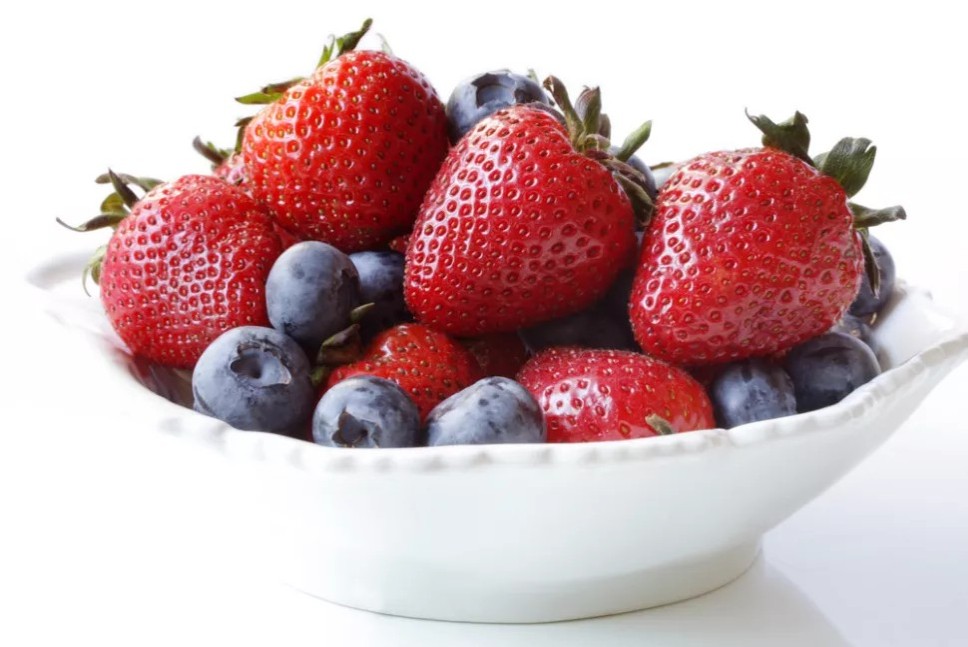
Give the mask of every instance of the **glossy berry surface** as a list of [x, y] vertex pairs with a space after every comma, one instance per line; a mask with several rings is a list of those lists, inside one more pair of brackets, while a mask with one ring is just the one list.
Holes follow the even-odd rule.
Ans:
[[404, 255], [398, 252], [386, 250], [357, 252], [349, 256], [359, 275], [360, 293], [360, 300], [362, 304], [373, 303], [373, 307], [361, 321], [361, 331], [364, 338], [369, 339], [379, 332], [397, 324], [412, 321], [412, 316], [406, 308], [403, 291]]
[[310, 363], [296, 342], [272, 328], [245, 326], [230, 330], [219, 337], [205, 350], [194, 369], [192, 379], [195, 410], [217, 418], [239, 429], [264, 431], [289, 434], [294, 432], [309, 419], [315, 399], [315, 391], [310, 379]]
[[783, 417], [796, 414], [797, 410], [793, 381], [782, 367], [759, 358], [755, 358], [728, 365], [711, 384], [709, 392], [717, 422], [722, 427], [729, 428], [752, 422]]
[[551, 106], [551, 102], [541, 86], [531, 78], [505, 70], [500, 70], [476, 75], [464, 80], [457, 85], [451, 94], [446, 106], [450, 142], [455, 143], [483, 119], [501, 109], [515, 105], [535, 102]]
[[427, 419], [427, 442], [428, 446], [469, 444], [541, 443], [546, 439], [542, 412], [532, 396], [526, 389], [513, 380], [501, 377], [488, 377], [479, 381], [444, 400], [433, 409]]
[[862, 249], [845, 193], [838, 182], [783, 151], [767, 148], [705, 154], [682, 165], [663, 187], [656, 212], [643, 246], [632, 294], [631, 319], [637, 340], [645, 352], [682, 365], [717, 363], [779, 352], [826, 331], [843, 315], [857, 291], [863, 269]]
[[880, 240], [873, 236], [869, 236], [869, 242], [877, 263], [880, 282], [878, 292], [875, 296], [868, 275], [864, 274], [856, 297], [849, 309], [850, 314], [859, 317], [869, 317], [880, 312], [884, 307], [893, 293], [896, 276], [895, 264], [891, 254]]
[[413, 447], [420, 443], [421, 433], [420, 416], [416, 405], [398, 385], [386, 379], [363, 375], [349, 378], [330, 387], [316, 405], [312, 422], [313, 441], [318, 444], [335, 447], [373, 448], [386, 447]]
[[329, 376], [327, 385], [331, 388], [344, 379], [357, 375], [370, 375], [387, 379], [399, 385], [415, 403], [423, 418], [442, 400], [471, 384], [482, 377], [480, 366], [467, 349], [443, 333], [419, 324], [402, 324], [381, 333], [374, 338], [367, 347], [361, 360], [338, 368]]
[[548, 442], [582, 442], [650, 437], [662, 432], [649, 423], [650, 416], [659, 416], [677, 432], [715, 428], [711, 404], [703, 388], [683, 370], [641, 354], [623, 351], [565, 348], [547, 350], [533, 357], [522, 369], [517, 380], [530, 391], [540, 405], [545, 418]]
[[318, 68], [309, 78], [292, 86], [275, 102], [263, 109], [246, 127], [242, 146], [250, 191], [287, 228], [308, 239], [325, 241], [347, 253], [377, 247], [408, 229], [448, 147], [444, 108], [427, 79], [409, 64], [389, 54], [375, 51], [350, 51]]
[[356, 268], [349, 258], [333, 246], [315, 241], [308, 241], [294, 245], [281, 254], [270, 271], [266, 285], [266, 296], [269, 319], [274, 327], [300, 343], [312, 356], [327, 338], [350, 325], [350, 312], [360, 304], [360, 283]]
[[611, 174], [601, 164], [575, 151], [564, 127], [551, 115], [533, 107], [515, 106], [484, 119], [452, 149], [427, 194], [408, 244], [404, 291], [408, 305], [418, 320], [455, 335], [473, 336], [490, 332], [506, 332], [582, 310], [602, 296], [622, 267], [615, 259], [626, 259], [634, 247], [634, 217], [631, 203]]
[[810, 340], [792, 349], [785, 359], [786, 370], [794, 382], [798, 411], [803, 412], [811, 411], [835, 404], [862, 385], [870, 381], [880, 373], [880, 366], [874, 354], [866, 344], [852, 336], [837, 332], [825, 334]]
[[207, 346], [226, 330], [245, 325], [268, 325], [264, 288], [270, 268], [283, 249], [271, 221], [258, 204], [241, 189], [212, 176], [189, 175], [154, 188], [136, 204], [111, 237], [102, 264], [99, 282], [102, 302], [111, 325], [132, 353], [163, 365], [191, 369]]

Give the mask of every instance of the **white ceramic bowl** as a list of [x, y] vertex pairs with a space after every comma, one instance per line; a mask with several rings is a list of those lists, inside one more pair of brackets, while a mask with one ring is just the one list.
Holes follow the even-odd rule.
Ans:
[[[736, 427], [645, 439], [583, 444], [482, 446], [365, 450], [333, 449], [270, 434], [238, 431], [153, 394], [143, 382], [175, 400], [190, 397], [184, 376], [135, 362], [123, 351], [103, 353], [115, 384], [91, 389], [91, 399], [124, 398], [142, 417], [143, 425], [216, 450], [238, 467], [246, 487], [239, 495], [252, 498], [250, 526], [266, 531], [254, 544], [262, 547], [255, 558], [271, 563], [285, 582], [314, 595], [353, 607], [412, 617], [482, 622], [541, 622], [611, 614], [668, 603], [701, 594], [729, 582], [746, 570], [756, 556], [761, 535], [829, 487], [878, 446], [910, 416], [931, 389], [968, 354], [967, 328], [937, 307], [925, 292], [902, 284], [875, 329], [886, 371], [837, 405], [817, 412]], [[67, 326], [84, 330], [107, 350], [121, 348], [100, 310], [99, 299], [85, 299], [77, 282], [85, 257], [64, 256], [33, 270], [27, 278], [44, 307]]]

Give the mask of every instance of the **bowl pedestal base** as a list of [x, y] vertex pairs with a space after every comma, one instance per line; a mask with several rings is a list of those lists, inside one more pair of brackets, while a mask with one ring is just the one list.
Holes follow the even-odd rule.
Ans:
[[399, 563], [390, 568], [378, 591], [364, 589], [353, 585], [351, 564], [325, 564], [334, 570], [307, 569], [304, 562], [282, 572], [286, 582], [299, 590], [338, 604], [385, 614], [436, 620], [495, 623], [539, 623], [587, 618], [640, 610], [686, 600], [714, 590], [738, 578], [752, 565], [759, 553], [760, 543], [758, 539], [688, 561], [663, 565], [654, 569], [602, 579], [553, 583], [545, 582], [473, 581], [467, 576], [450, 573], [434, 573], [415, 568], [408, 575], [406, 566]]

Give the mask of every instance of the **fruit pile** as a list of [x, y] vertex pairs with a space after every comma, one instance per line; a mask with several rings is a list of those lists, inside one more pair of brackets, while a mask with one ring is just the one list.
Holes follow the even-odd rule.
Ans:
[[241, 122], [236, 149], [222, 150], [196, 139], [195, 145], [213, 164], [212, 175], [189, 175], [167, 182], [109, 172], [97, 180], [113, 187], [98, 216], [75, 230], [115, 229], [84, 272], [98, 283], [107, 318], [132, 353], [164, 366], [192, 370], [194, 408], [239, 428], [285, 434], [336, 447], [405, 447], [427, 445], [617, 440], [735, 425], [814, 410], [837, 402], [880, 371], [869, 327], [888, 301], [895, 281], [893, 260], [867, 228], [904, 217], [902, 208], [872, 209], [851, 202], [871, 172], [876, 150], [867, 139], [842, 138], [829, 152], [810, 156], [807, 119], [799, 113], [784, 123], [749, 117], [762, 134], [762, 147], [706, 153], [683, 163], [650, 168], [635, 154], [650, 135], [651, 121], [615, 145], [598, 88], [586, 88], [572, 101], [562, 82], [498, 70], [471, 77], [453, 90], [446, 107], [423, 74], [388, 51], [355, 50], [370, 25], [331, 41], [312, 75], [266, 86], [238, 100], [262, 109]]

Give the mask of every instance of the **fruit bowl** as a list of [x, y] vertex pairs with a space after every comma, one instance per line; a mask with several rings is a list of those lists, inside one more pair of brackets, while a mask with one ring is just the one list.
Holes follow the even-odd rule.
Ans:
[[834, 483], [881, 444], [908, 418], [934, 386], [968, 354], [968, 327], [934, 303], [926, 291], [900, 282], [874, 330], [885, 372], [834, 406], [806, 414], [734, 427], [633, 440], [579, 444], [474, 446], [365, 450], [334, 449], [268, 433], [239, 431], [175, 403], [191, 397], [185, 374], [137, 362], [120, 347], [96, 300], [78, 295], [77, 282], [87, 253], [58, 257], [32, 270], [26, 278], [39, 305], [100, 349], [110, 388], [89, 382], [90, 400], [121, 400], [145, 431], [167, 433], [221, 453], [240, 477], [239, 495], [248, 498], [255, 559], [272, 567], [287, 584], [330, 601], [377, 612], [432, 619], [487, 622], [542, 622], [612, 614], [678, 601], [716, 588], [743, 574], [757, 555], [761, 536]]

